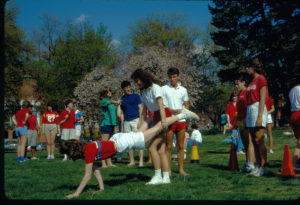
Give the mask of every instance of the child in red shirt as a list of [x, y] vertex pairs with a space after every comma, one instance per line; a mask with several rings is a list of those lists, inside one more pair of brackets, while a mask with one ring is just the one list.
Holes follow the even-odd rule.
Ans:
[[[148, 142], [157, 136], [163, 129], [162, 124], [160, 121], [153, 126], [153, 127], [142, 132], [119, 133], [115, 134], [107, 141], [103, 141], [101, 140], [89, 143], [79, 141], [75, 140], [62, 141], [60, 151], [63, 154], [67, 154], [71, 159], [76, 160], [81, 158], [85, 158], [85, 174], [81, 181], [81, 182], [76, 191], [72, 194], [65, 196], [68, 198], [78, 197], [83, 190], [90, 179], [93, 170], [95, 176], [98, 181], [99, 185], [99, 190], [102, 191], [104, 190], [104, 186], [102, 178], [99, 170], [98, 169], [97, 165], [93, 163], [96, 160], [102, 160], [108, 158], [112, 156], [118, 152], [127, 152], [132, 149], [144, 149], [146, 141]], [[184, 108], [180, 114], [170, 117], [166, 118], [165, 122], [167, 126], [168, 126], [179, 120], [184, 119], [194, 119], [199, 120], [199, 117], [194, 113]]]
[[32, 105], [29, 105], [28, 108], [29, 113], [28, 122], [28, 141], [27, 143], [31, 150], [32, 155], [31, 160], [35, 160], [38, 159], [35, 155], [36, 146], [36, 142], [38, 133], [37, 129], [38, 131], [37, 119], [36, 115], [33, 115], [32, 112]]
[[[66, 100], [65, 103], [65, 110], [62, 111], [60, 115], [60, 123], [62, 126], [62, 132], [61, 139], [63, 140], [67, 140], [76, 139], [75, 120], [75, 113], [73, 109], [73, 101], [71, 100]], [[63, 161], [67, 160], [67, 156], [65, 153]]]

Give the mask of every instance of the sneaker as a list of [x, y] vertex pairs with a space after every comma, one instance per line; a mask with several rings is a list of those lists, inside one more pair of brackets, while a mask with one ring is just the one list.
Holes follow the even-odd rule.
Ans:
[[171, 183], [170, 178], [166, 178], [166, 177], [162, 179], [162, 184], [170, 184]]
[[36, 157], [32, 157], [31, 160], [38, 160], [38, 158]]
[[256, 168], [252, 166], [245, 166], [242, 168], [242, 172], [250, 173], [251, 172]]
[[274, 154], [272, 153], [274, 153], [272, 149], [270, 149], [270, 153]]
[[156, 176], [156, 175], [152, 177], [150, 181], [145, 184], [148, 185], [156, 185], [164, 183], [163, 182], [163, 180], [161, 176]]
[[255, 175], [258, 171], [259, 173], [259, 167], [255, 167], [250, 173], [250, 175]]
[[51, 160], [52, 159], [55, 159], [54, 155], [50, 155]]
[[48, 155], [46, 159], [49, 159], [47, 160], [51, 159], [51, 155]]
[[246, 154], [241, 150], [236, 153], [238, 154]]
[[263, 169], [262, 167], [258, 169], [259, 170], [252, 175], [255, 176], [259, 177], [264, 175], [268, 172], [267, 171], [265, 167]]
[[194, 119], [199, 120], [199, 116], [193, 112], [185, 108], [184, 107], [181, 111], [181, 113], [185, 115], [185, 117], [183, 118], [188, 119]]

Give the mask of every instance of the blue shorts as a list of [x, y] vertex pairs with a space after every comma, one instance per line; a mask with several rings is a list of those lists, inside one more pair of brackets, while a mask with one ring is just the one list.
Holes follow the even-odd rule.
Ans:
[[105, 126], [101, 126], [101, 133], [104, 134], [114, 134], [114, 126], [112, 125], [103, 125]]
[[28, 133], [28, 131], [27, 126], [23, 126], [25, 127], [17, 127], [15, 131], [16, 135], [16, 136], [27, 135]]

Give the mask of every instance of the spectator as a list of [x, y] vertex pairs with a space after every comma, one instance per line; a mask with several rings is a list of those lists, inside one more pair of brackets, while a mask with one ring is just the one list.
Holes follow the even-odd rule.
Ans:
[[37, 143], [36, 143], [38, 132], [37, 116], [32, 113], [32, 105], [29, 105], [28, 108], [29, 113], [28, 122], [28, 143], [27, 143], [31, 150], [32, 155], [31, 160], [36, 160], [39, 159], [35, 156], [36, 146]]
[[74, 103], [75, 119], [75, 124], [76, 136], [76, 140], [80, 140], [81, 133], [82, 129], [81, 123], [85, 121], [84, 120], [82, 112], [78, 109], [77, 104], [78, 103]]
[[18, 141], [17, 156], [18, 156], [17, 160], [22, 163], [23, 162], [25, 161], [25, 151], [27, 139], [28, 130], [27, 126], [26, 126], [29, 115], [28, 106], [29, 108], [30, 102], [28, 101], [23, 101], [22, 105], [22, 109], [21, 109], [14, 114], [12, 119], [14, 124], [16, 125], [16, 129], [15, 131], [17, 138], [18, 136]]
[[267, 130], [267, 134], [269, 139], [269, 143], [270, 153], [274, 153], [273, 150], [273, 144], [272, 127], [273, 122], [272, 118], [272, 114], [271, 113], [275, 111], [274, 104], [272, 98], [269, 97], [266, 102], [266, 107], [268, 112], [266, 128]]
[[[124, 94], [121, 99], [121, 122], [122, 128], [124, 133], [137, 131], [138, 121], [139, 121], [142, 109], [142, 103], [139, 95], [131, 92], [131, 85], [129, 81], [124, 81], [121, 83], [121, 87], [124, 93]], [[128, 151], [130, 161], [128, 165], [129, 166], [131, 166], [135, 164], [133, 150]], [[139, 150], [139, 167], [143, 167], [143, 160], [144, 150], [142, 149], [143, 150]]]
[[47, 110], [43, 113], [42, 122], [42, 133], [44, 133], [46, 138], [47, 146], [47, 150], [48, 154], [47, 159], [54, 159], [55, 145], [55, 138], [57, 134], [61, 134], [59, 118], [58, 112], [54, 110], [54, 104], [51, 102], [50, 101], [47, 105]]
[[227, 114], [226, 116], [225, 111], [223, 111], [221, 117], [221, 130], [223, 134], [223, 136], [226, 132], [227, 118]]
[[189, 147], [193, 145], [193, 144], [195, 141], [197, 145], [203, 144], [202, 143], [202, 136], [199, 130], [198, 131], [198, 126], [196, 124], [192, 124], [191, 126], [192, 130], [191, 136], [187, 143], [187, 147], [188, 145]]
[[[62, 111], [60, 117], [60, 123], [62, 127], [62, 131], [61, 140], [67, 140], [76, 139], [75, 122], [75, 113], [73, 109], [74, 104], [72, 100], [68, 99], [70, 100], [66, 100], [64, 104], [65, 104], [65, 110]], [[67, 155], [65, 153], [63, 160], [64, 161], [68, 160], [67, 159]]]

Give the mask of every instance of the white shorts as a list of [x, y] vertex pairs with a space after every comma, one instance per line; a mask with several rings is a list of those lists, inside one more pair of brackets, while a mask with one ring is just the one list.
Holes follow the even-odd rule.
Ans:
[[76, 136], [81, 136], [81, 125], [76, 125], [75, 128]]
[[129, 121], [124, 121], [124, 132], [132, 132], [137, 130], [137, 129], [139, 118], [136, 118], [136, 119]]
[[[247, 106], [246, 123], [246, 127], [256, 127], [256, 122], [258, 117], [259, 109], [259, 102], [256, 102], [252, 104]], [[262, 117], [262, 127], [266, 127], [267, 119], [268, 112], [267, 111], [266, 106], [264, 106], [264, 109]]]
[[67, 140], [76, 139], [76, 136], [75, 129], [62, 129], [61, 138], [63, 140]]
[[273, 123], [272, 116], [272, 115], [268, 113], [267, 116], [267, 120], [266, 124], [270, 124]]
[[127, 133], [117, 133], [112, 136], [109, 140], [110, 141], [114, 141], [116, 145], [117, 149], [117, 152], [121, 153], [123, 152], [127, 152], [133, 149], [144, 149], [145, 147], [145, 143], [144, 136], [142, 132], [131, 132]]

